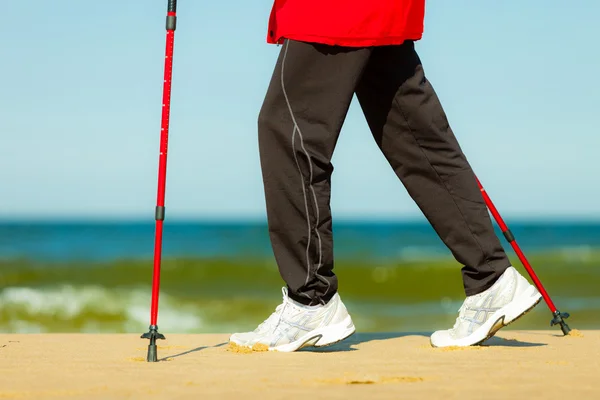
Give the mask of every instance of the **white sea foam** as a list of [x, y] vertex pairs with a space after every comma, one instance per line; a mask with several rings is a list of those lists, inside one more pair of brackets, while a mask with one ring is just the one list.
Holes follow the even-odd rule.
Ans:
[[[29, 333], [53, 331], [106, 332], [140, 332], [146, 330], [149, 323], [150, 288], [120, 289], [109, 289], [99, 286], [89, 285], [83, 286], [61, 285], [43, 288], [13, 287], [0, 290], [0, 332]], [[203, 321], [196, 306], [191, 303], [182, 302], [164, 293], [160, 293], [159, 324], [171, 327], [172, 332], [196, 332], [203, 327]]]

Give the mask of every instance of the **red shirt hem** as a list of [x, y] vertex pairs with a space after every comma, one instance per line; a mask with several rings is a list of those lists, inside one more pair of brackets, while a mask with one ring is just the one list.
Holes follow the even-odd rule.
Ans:
[[289, 34], [273, 36], [269, 35], [267, 37], [267, 43], [272, 44], [282, 44], [285, 39], [312, 43], [316, 43], [334, 46], [353, 47], [369, 47], [376, 46], [397, 45], [401, 44], [407, 40], [420, 40], [422, 37], [422, 32], [413, 32], [401, 36], [397, 36], [370, 38], [347, 38], [324, 37], [315, 35], [297, 34]]

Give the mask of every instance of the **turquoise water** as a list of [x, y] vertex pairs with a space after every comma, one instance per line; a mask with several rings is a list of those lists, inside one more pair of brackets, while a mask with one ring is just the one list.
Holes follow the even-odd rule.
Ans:
[[[154, 242], [154, 223], [108, 222], [27, 222], [0, 223], [0, 259], [13, 259], [22, 258], [46, 261], [90, 260], [95, 261], [107, 261], [125, 258], [132, 259], [152, 258]], [[337, 222], [334, 226], [336, 257], [344, 258], [387, 259], [409, 259], [423, 257], [449, 256], [448, 251], [429, 225], [421, 222], [368, 222]], [[165, 225], [163, 251], [165, 257], [272, 257], [266, 226], [261, 223], [226, 222], [218, 223], [191, 223], [166, 221]], [[598, 248], [600, 244], [600, 223], [583, 223], [553, 222], [529, 223], [508, 221], [521, 246], [529, 252]]]

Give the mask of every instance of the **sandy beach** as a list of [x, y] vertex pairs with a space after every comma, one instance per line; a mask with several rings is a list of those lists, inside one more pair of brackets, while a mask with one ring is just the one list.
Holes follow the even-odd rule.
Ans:
[[565, 398], [600, 399], [599, 361], [600, 357], [600, 331], [580, 331], [580, 335], [564, 337], [557, 331], [502, 331], [483, 346], [461, 349], [435, 349], [430, 347], [427, 334], [411, 333], [356, 334], [345, 342], [326, 349], [285, 354], [270, 352], [237, 353], [226, 344], [228, 335], [179, 335], [166, 333], [167, 340], [160, 342], [159, 363], [145, 363], [146, 342], [134, 335], [56, 334], [24, 334], [4, 335], [0, 336], [0, 399], [44, 399], [59, 398], [82, 399], [187, 399], [210, 398], [228, 399], [249, 398], [272, 399], [293, 398], [362, 399], [434, 398], [438, 399], [521, 398]]

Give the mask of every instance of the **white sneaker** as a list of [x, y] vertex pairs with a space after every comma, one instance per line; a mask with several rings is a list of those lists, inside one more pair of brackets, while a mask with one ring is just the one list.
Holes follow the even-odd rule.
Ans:
[[250, 348], [257, 344], [267, 345], [269, 350], [284, 352], [292, 352], [304, 347], [322, 347], [336, 343], [345, 339], [355, 332], [355, 328], [351, 318], [337, 293], [326, 305], [310, 306], [305, 306], [296, 302], [288, 297], [286, 288], [282, 288], [283, 296], [283, 303], [278, 306], [273, 314], [253, 331], [244, 333], [235, 333], [230, 338], [230, 342], [237, 345]]
[[530, 284], [514, 267], [509, 267], [493, 286], [479, 294], [467, 297], [459, 311], [459, 315], [453, 328], [449, 330], [437, 331], [432, 334], [430, 340], [432, 347], [463, 346], [469, 346], [478, 344], [490, 338], [500, 329], [516, 320], [537, 305], [542, 298], [536, 287]]

